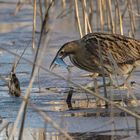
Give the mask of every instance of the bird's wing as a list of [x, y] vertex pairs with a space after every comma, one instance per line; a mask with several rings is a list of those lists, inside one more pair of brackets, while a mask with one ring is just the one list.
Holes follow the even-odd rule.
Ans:
[[100, 60], [100, 54], [102, 54], [104, 64], [105, 63], [109, 63], [109, 54], [111, 54], [111, 55], [117, 64], [129, 63], [133, 63], [135, 61], [140, 59], [140, 41], [138, 41], [134, 39], [120, 35], [104, 34], [98, 34], [94, 33], [84, 37], [81, 40], [89, 53], [90, 53], [92, 58], [96, 57], [96, 59]]

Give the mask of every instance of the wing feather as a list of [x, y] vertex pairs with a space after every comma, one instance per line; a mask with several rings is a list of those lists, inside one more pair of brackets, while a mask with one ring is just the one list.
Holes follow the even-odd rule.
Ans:
[[[85, 36], [81, 39], [81, 40], [89, 53], [90, 53], [92, 58], [92, 56], [96, 57], [97, 60], [100, 60], [100, 53], [99, 51], [101, 50], [101, 53], [103, 57], [104, 63], [109, 63], [110, 60], [109, 59], [108, 54], [111, 53], [111, 56], [112, 54], [114, 60], [115, 60], [117, 64], [124, 64], [122, 63], [129, 64], [135, 62], [135, 61], [140, 59], [140, 41], [136, 40], [135, 39], [120, 35], [115, 34], [99, 33], [92, 33]], [[99, 49], [100, 47], [101, 49]]]

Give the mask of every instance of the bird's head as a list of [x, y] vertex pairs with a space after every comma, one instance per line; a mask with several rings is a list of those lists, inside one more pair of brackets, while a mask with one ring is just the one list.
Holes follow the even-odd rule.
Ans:
[[76, 41], [71, 41], [73, 42], [69, 42], [63, 45], [58, 51], [50, 66], [51, 69], [52, 67], [52, 69], [57, 65], [59, 65], [67, 68], [69, 66], [62, 60], [66, 57], [72, 55], [76, 52], [78, 45]]

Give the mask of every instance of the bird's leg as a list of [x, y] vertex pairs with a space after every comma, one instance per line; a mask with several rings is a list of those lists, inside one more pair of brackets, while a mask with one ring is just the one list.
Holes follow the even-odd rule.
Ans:
[[132, 92], [132, 88], [130, 84], [128, 84], [128, 81], [131, 76], [132, 72], [136, 69], [136, 66], [133, 66], [132, 70], [130, 71], [126, 79], [125, 80], [124, 86], [125, 84], [128, 90], [127, 98], [128, 96], [128, 99], [130, 95], [134, 100], [136, 104], [137, 105], [138, 105], [138, 101], [134, 94]]
[[[126, 87], [128, 88], [128, 81], [130, 78], [133, 72], [136, 68], [136, 66], [133, 66], [132, 70], [129, 72], [127, 78], [125, 79], [123, 84], [119, 85], [119, 87], [127, 88]], [[133, 84], [132, 83], [132, 85], [133, 85]]]
[[133, 66], [132, 70], [129, 72], [127, 77], [125, 81], [127, 82], [131, 76], [133, 71], [136, 69], [136, 66]]
[[70, 88], [70, 89], [68, 93], [67, 100], [66, 98], [67, 105], [69, 109], [72, 109], [71, 99], [73, 94], [73, 88]]
[[131, 85], [127, 83], [125, 83], [128, 90], [127, 97], [128, 98], [131, 96], [132, 97], [131, 102], [133, 101], [133, 105], [134, 103], [137, 107], [139, 104], [139, 103], [136, 97], [133, 93]]
[[[94, 85], [94, 89], [97, 94], [99, 94], [99, 90], [98, 86], [97, 77], [93, 77]], [[96, 98], [96, 105], [100, 107], [102, 106], [102, 100], [98, 98]]]
[[132, 70], [129, 72], [127, 78], [125, 79], [123, 84], [117, 86], [117, 88], [119, 88], [124, 87], [122, 88], [127, 88], [128, 91], [127, 95], [127, 99], [128, 97], [129, 99], [130, 95], [135, 103], [135, 105], [138, 105], [139, 104], [137, 99], [133, 93], [132, 89], [131, 84], [128, 83], [129, 78], [130, 78], [133, 71], [135, 70], [136, 66], [133, 66]]
[[110, 73], [109, 77], [109, 81], [107, 83], [106, 82], [104, 86], [103, 84], [98, 86], [98, 88], [103, 88], [101, 87], [107, 86], [105, 87], [115, 86], [113, 83], [113, 79], [111, 75]]
[[109, 74], [109, 82], [105, 85], [108, 86], [114, 86], [114, 84], [112, 83], [114, 83], [113, 80], [112, 76], [113, 75]]

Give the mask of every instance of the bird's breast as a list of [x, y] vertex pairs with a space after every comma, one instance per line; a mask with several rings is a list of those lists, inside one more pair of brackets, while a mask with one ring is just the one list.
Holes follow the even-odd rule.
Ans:
[[72, 63], [79, 68], [90, 72], [96, 73], [100, 73], [101, 70], [100, 70], [98, 61], [95, 59], [91, 58], [89, 54], [83, 53], [85, 54], [80, 53], [76, 55], [71, 55], [69, 56]]

